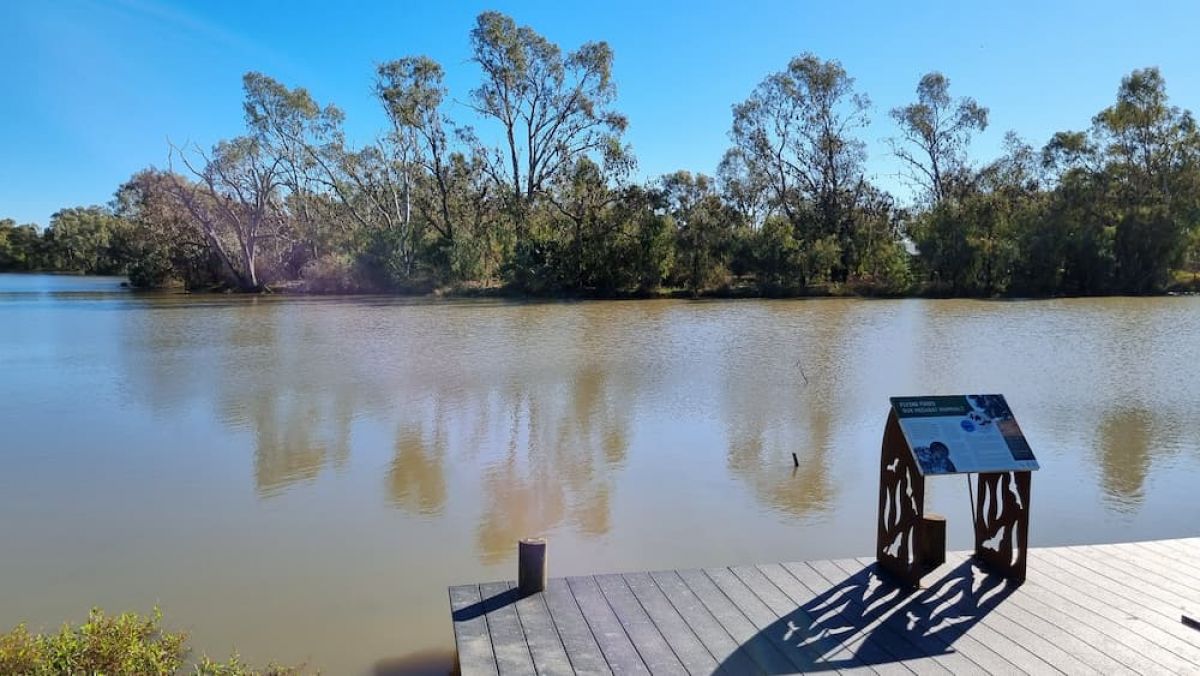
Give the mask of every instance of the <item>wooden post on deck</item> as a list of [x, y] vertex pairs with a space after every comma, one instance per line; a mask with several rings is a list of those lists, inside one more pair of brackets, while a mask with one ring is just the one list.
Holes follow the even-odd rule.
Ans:
[[543, 538], [527, 538], [519, 541], [518, 552], [518, 592], [521, 597], [544, 591], [547, 583], [546, 553], [547, 541]]
[[931, 571], [945, 563], [946, 553], [946, 520], [944, 516], [932, 513], [924, 513], [919, 527], [922, 532], [917, 541], [919, 548], [918, 557], [925, 571]]

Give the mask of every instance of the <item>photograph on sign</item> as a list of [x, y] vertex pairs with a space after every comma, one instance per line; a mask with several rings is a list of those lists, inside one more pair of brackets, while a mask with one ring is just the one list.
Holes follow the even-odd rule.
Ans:
[[983, 395], [930, 396], [924, 397], [892, 397], [891, 402], [902, 431], [923, 475], [1037, 470], [1040, 466], [1002, 394]]

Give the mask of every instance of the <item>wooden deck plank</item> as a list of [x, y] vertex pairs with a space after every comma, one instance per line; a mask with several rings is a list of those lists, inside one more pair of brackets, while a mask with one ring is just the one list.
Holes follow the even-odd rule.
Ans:
[[615, 674], [636, 673], [650, 673], [648, 668], [627, 634], [623, 626], [601, 592], [594, 578], [587, 576], [567, 578], [568, 585], [608, 664]]
[[1110, 567], [1126, 575], [1136, 578], [1165, 593], [1168, 600], [1176, 597], [1187, 603], [1200, 603], [1200, 590], [1192, 586], [1186, 578], [1181, 580], [1181, 576], [1152, 553], [1146, 553], [1123, 546], [1098, 549], [1092, 546], [1070, 547], [1071, 552], [1082, 553], [1085, 558], [1099, 565]]
[[530, 674], [535, 673], [530, 647], [515, 609], [516, 593], [508, 582], [482, 583], [479, 588], [495, 655], [499, 674]]
[[680, 579], [701, 601], [705, 607], [763, 672], [772, 674], [783, 673], [796, 668], [781, 649], [762, 636], [757, 627], [725, 593], [721, 591], [703, 571], [697, 570], [675, 571]]
[[[1052, 627], [1042, 627], [1049, 635], [1034, 631], [1023, 622], [1014, 621], [1007, 616], [996, 612], [988, 612], [981, 618], [979, 625], [991, 628], [997, 633], [1017, 642], [1036, 654], [1039, 658], [1054, 668], [1066, 674], [1091, 674], [1098, 676], [1107, 669], [1120, 668], [1120, 665], [1109, 660], [1097, 660], [1095, 666], [1089, 657], [1072, 652], [1064, 647], [1071, 640], [1068, 635]], [[1072, 647], [1078, 649], [1078, 644], [1072, 643]]]
[[663, 593], [648, 573], [632, 573], [621, 576], [624, 582], [661, 634], [684, 667], [691, 674], [710, 674], [718, 670], [719, 658], [713, 655]]
[[1161, 546], [1159, 542], [1149, 541], [1151, 542], [1134, 543], [1139, 549], [1142, 555], [1152, 559], [1165, 569], [1169, 570], [1179, 580], [1195, 589], [1200, 590], [1200, 556], [1193, 560], [1189, 559]]
[[454, 631], [459, 664], [463, 671], [475, 674], [498, 674], [498, 669], [485, 614], [482, 606], [479, 585], [464, 585], [449, 588], [449, 593]]
[[1110, 567], [1092, 561], [1078, 552], [1065, 551], [1060, 553], [1048, 552], [1038, 556], [1056, 564], [1060, 572], [1065, 571], [1074, 575], [1076, 584], [1085, 580], [1092, 590], [1104, 589], [1115, 605], [1138, 612], [1142, 619], [1186, 641], [1196, 638], [1179, 625], [1179, 615], [1187, 605], [1187, 601], [1122, 572], [1113, 572]]
[[[661, 571], [646, 574], [649, 579], [659, 590], [718, 663], [723, 673], [736, 674], [766, 673], [739, 644], [705, 606], [699, 598], [674, 571]], [[637, 595], [640, 590], [631, 583]]]
[[449, 592], [458, 662], [463, 674], [560, 676], [615, 673], [724, 674], [838, 673], [934, 676], [1000, 674], [1087, 674], [1116, 676], [1200, 673], [1200, 633], [1180, 622], [1180, 613], [1200, 603], [1200, 538], [1107, 545], [1087, 545], [1030, 549], [1027, 580], [1020, 586], [987, 574], [964, 552], [948, 553], [946, 563], [926, 576], [924, 589], [909, 591], [876, 574], [872, 559], [847, 559], [680, 571], [616, 574], [550, 580], [544, 593], [518, 598], [511, 581], [450, 587]]
[[1162, 616], [1124, 598], [1122, 590], [1104, 583], [1096, 576], [1079, 576], [1078, 571], [1072, 571], [1068, 561], [1057, 561], [1048, 557], [1030, 555], [1029, 560], [1030, 569], [1036, 572], [1034, 585], [1054, 590], [1095, 613], [1120, 625], [1124, 630], [1141, 636], [1157, 648], [1169, 652], [1190, 663], [1193, 672], [1200, 671], [1200, 648], [1175, 635], [1157, 620]]
[[1188, 538], [1186, 539], [1176, 539], [1160, 540], [1156, 541], [1167, 547], [1174, 549], [1182, 556], [1200, 556], [1200, 538]]
[[1150, 674], [1163, 675], [1173, 672], [1119, 641], [1114, 640], [1079, 617], [1066, 614], [1044, 602], [1044, 595], [1037, 591], [1024, 589], [996, 608], [993, 612], [1018, 622], [1022, 622], [1032, 630], [1056, 641], [1065, 649], [1085, 660], [1099, 660], [1100, 664], [1092, 661], [1093, 668], [1099, 668], [1105, 663], [1109, 664], [1103, 671], [1114, 674]]
[[[824, 581], [825, 585], [844, 585], [848, 579], [862, 585], [862, 596], [856, 590], [848, 596], [849, 606], [844, 612], [853, 614], [861, 625], [864, 618], [869, 618], [870, 639], [877, 643], [896, 660], [902, 660], [905, 666], [918, 674], [971, 673], [974, 665], [967, 660], [956, 671], [943, 663], [939, 654], [953, 655], [945, 652], [944, 646], [938, 646], [907, 630], [904, 622], [896, 621], [904, 618], [896, 613], [911, 600], [898, 592], [893, 599], [895, 606], [882, 613], [882, 606], [876, 606], [873, 611], [870, 604], [864, 602], [871, 590], [866, 588], [871, 576], [861, 567], [847, 571], [831, 561], [811, 561], [802, 566], [798, 565], [786, 569], [793, 574], [806, 568], [814, 572], [817, 577], [811, 578], [812, 582]], [[873, 604], [880, 599], [872, 599]], [[867, 627], [860, 630], [866, 633]]]
[[[1099, 674], [1097, 670], [1063, 650], [1052, 641], [1029, 630], [1023, 625], [992, 612], [1003, 605], [1012, 594], [1019, 592], [1019, 587], [1013, 583], [994, 577], [990, 577], [969, 558], [961, 556], [946, 557], [949, 564], [927, 576], [931, 588], [944, 579], [949, 580], [952, 587], [945, 590], [938, 602], [926, 605], [935, 613], [941, 611], [938, 625], [964, 623], [965, 635], [982, 641], [999, 636], [1020, 646], [1027, 655], [1016, 655], [1006, 651], [1005, 655], [1028, 671], [1038, 671], [1044, 668], [1038, 661], [1042, 662], [1054, 669], [1069, 674]], [[980, 608], [974, 600], [984, 591], [975, 592], [975, 584], [990, 580], [996, 585], [987, 592], [988, 601], [982, 601]], [[812, 562], [815, 568], [824, 562]]]
[[516, 601], [515, 606], [517, 615], [525, 634], [536, 672], [540, 676], [569, 676], [575, 673], [566, 651], [564, 644], [547, 606], [544, 594], [531, 594]]
[[620, 575], [612, 574], [594, 576], [598, 586], [648, 668], [654, 674], [687, 674], [687, 670], [650, 617]]
[[813, 663], [821, 656], [808, 649], [792, 645], [783, 639], [787, 631], [777, 623], [779, 617], [728, 569], [708, 569], [703, 572], [712, 582], [746, 617], [757, 629], [760, 636], [764, 637], [791, 663], [794, 670], [803, 671], [807, 666], [811, 670]]
[[[812, 606], [818, 595], [802, 585], [779, 564], [764, 564], [757, 567], [759, 573], [777, 587], [795, 603], [797, 608], [788, 618], [789, 627], [796, 626], [802, 640], [809, 640], [804, 635], [813, 633], [821, 612]], [[821, 659], [825, 662], [837, 665], [841, 671], [862, 670], [872, 673], [878, 673], [878, 669], [866, 665], [862, 658], [856, 659], [854, 649], [865, 637], [849, 631], [829, 633], [827, 640], [830, 647], [822, 654]]]
[[573, 669], [579, 674], [609, 674], [611, 671], [590, 628], [569, 588], [565, 579], [558, 578], [549, 580], [543, 596]]
[[[1087, 669], [1095, 673], [1106, 674], [1125, 674], [1131, 676], [1136, 673], [1124, 664], [1076, 636], [1075, 633], [1062, 626], [1054, 624], [1011, 603], [1001, 603], [990, 612], [986, 621], [994, 621], [993, 625], [997, 630], [1015, 634], [1024, 633], [1039, 637], [1039, 643], [1049, 643], [1055, 651], [1059, 651], [1071, 657], [1068, 665], [1072, 662], [1086, 665]], [[1058, 662], [1054, 665], [1063, 668]], [[1013, 627], [1020, 629], [1018, 633]], [[1021, 594], [1020, 590], [1014, 596]]]
[[1001, 586], [990, 589], [985, 597], [982, 587], [975, 589], [976, 579], [975, 569], [967, 567], [970, 561], [964, 554], [947, 555], [946, 563], [925, 577], [925, 587], [905, 612], [907, 621], [925, 625], [924, 632], [931, 635], [942, 635], [947, 644], [959, 646], [973, 642], [1000, 656], [1012, 666], [1004, 668], [1013, 672], [1034, 674], [1061, 673], [1050, 662], [1016, 641], [980, 621], [996, 601], [992, 595], [1005, 593]]
[[[1088, 598], [1069, 588], [1064, 588], [1040, 578], [1037, 583], [1028, 581], [1022, 586], [1025, 593], [1011, 597], [1016, 605], [1024, 607], [1033, 606], [1036, 612], [1045, 613], [1050, 609], [1059, 614], [1058, 622], [1066, 626], [1071, 623], [1093, 628], [1103, 634], [1100, 643], [1109, 654], [1117, 655], [1116, 646], [1124, 646], [1145, 659], [1175, 673], [1190, 673], [1195, 671], [1195, 665], [1169, 651], [1138, 633], [1131, 631], [1121, 620], [1113, 620], [1104, 613], [1095, 611]], [[1151, 669], [1137, 669], [1145, 673]]]

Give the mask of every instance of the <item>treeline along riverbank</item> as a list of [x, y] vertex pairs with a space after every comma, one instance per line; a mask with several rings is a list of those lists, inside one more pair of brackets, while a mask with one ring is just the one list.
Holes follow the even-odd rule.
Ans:
[[145, 168], [119, 187], [109, 205], [63, 209], [44, 229], [0, 219], [0, 271], [40, 270], [127, 274], [133, 286], [263, 291], [424, 293], [437, 290], [555, 295], [635, 296], [668, 293], [777, 296], [838, 293], [978, 296], [1141, 293], [1200, 288], [1200, 138], [1192, 113], [1170, 105], [1163, 76], [1155, 67], [1131, 71], [1118, 85], [1116, 100], [1077, 131], [1058, 132], [1039, 148], [1009, 132], [1002, 157], [980, 163], [969, 156], [971, 136], [988, 128], [988, 108], [970, 97], [954, 96], [947, 76], [933, 71], [918, 80], [914, 102], [888, 111], [901, 133], [889, 143], [915, 190], [913, 203], [902, 203], [867, 178], [865, 134], [874, 109], [839, 62], [803, 53], [766, 78], [733, 108], [730, 147], [713, 176], [681, 170], [647, 182], [635, 182], [636, 158], [622, 136], [628, 122], [618, 109], [612, 50], [603, 42], [589, 42], [568, 53], [539, 33], [499, 13], [486, 12], [468, 34], [480, 80], [471, 92], [458, 93], [481, 121], [479, 130], [455, 120], [441, 65], [424, 56], [404, 57], [377, 67], [374, 92], [390, 123], [373, 142], [355, 147], [344, 136], [340, 109], [256, 72], [244, 76], [244, 133], [209, 148], [171, 146], [166, 168]]

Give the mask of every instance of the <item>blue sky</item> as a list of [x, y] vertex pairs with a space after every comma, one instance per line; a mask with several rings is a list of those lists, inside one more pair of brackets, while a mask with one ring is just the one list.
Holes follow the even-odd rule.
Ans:
[[883, 187], [905, 194], [885, 140], [896, 133], [886, 111], [912, 100], [919, 75], [936, 68], [952, 78], [952, 93], [973, 96], [991, 109], [991, 126], [975, 143], [972, 154], [981, 161], [996, 156], [1005, 131], [1011, 129], [1039, 145], [1056, 130], [1086, 127], [1092, 115], [1112, 102], [1120, 77], [1135, 68], [1157, 64], [1164, 72], [1174, 104], [1200, 110], [1200, 2], [850, 2], [488, 2], [271, 2], [131, 0], [64, 0], [57, 2], [6, 0], [0, 3], [0, 31], [4, 46], [0, 72], [0, 216], [44, 225], [57, 208], [106, 202], [123, 179], [147, 165], [166, 166], [167, 141], [209, 144], [242, 131], [240, 75], [259, 70], [291, 86], [304, 85], [320, 102], [336, 102], [346, 113], [350, 138], [365, 142], [384, 127], [382, 115], [370, 93], [374, 64], [402, 56], [425, 53], [443, 63], [453, 98], [464, 101], [479, 77], [470, 59], [468, 33], [479, 11], [498, 8], [568, 49], [588, 40], [606, 39], [614, 48], [620, 110], [630, 117], [629, 134], [644, 179], [677, 169], [712, 172], [729, 143], [730, 109], [766, 75], [806, 50], [841, 62], [873, 102], [872, 124], [864, 133], [870, 152], [868, 171]]

